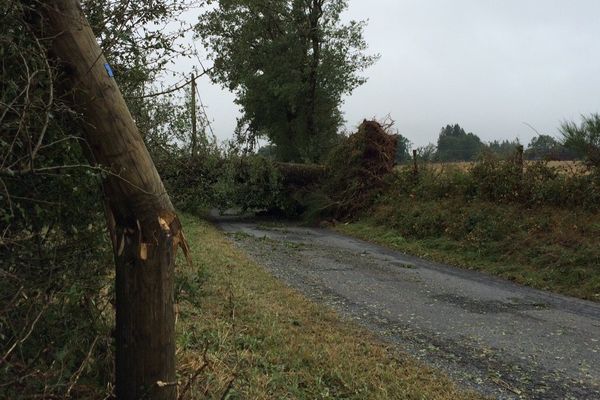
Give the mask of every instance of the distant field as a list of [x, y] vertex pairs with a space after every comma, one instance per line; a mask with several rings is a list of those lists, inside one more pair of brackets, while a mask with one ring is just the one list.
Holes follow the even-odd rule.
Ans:
[[[586, 168], [584, 163], [580, 161], [549, 161], [547, 164], [551, 167], [557, 168], [561, 173], [572, 174], [580, 174], [586, 172]], [[439, 162], [440, 163], [435, 163], [429, 163], [430, 166], [437, 170], [442, 170], [448, 168], [457, 168], [465, 170], [469, 169], [475, 162], [449, 162], [445, 163]], [[535, 163], [538, 161], [526, 161], [525, 164], [527, 166]]]

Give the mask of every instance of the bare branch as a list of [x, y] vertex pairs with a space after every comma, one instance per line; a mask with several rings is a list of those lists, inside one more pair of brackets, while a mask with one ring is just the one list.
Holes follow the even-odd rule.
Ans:
[[2, 358], [0, 359], [0, 363], [4, 363], [17, 346], [22, 345], [30, 336], [34, 330], [37, 323], [49, 305], [46, 303], [42, 309], [32, 323], [28, 331], [23, 338], [15, 340], [15, 342]]

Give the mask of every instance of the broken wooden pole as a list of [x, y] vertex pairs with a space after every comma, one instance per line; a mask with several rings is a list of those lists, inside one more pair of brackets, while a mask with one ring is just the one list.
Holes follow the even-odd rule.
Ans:
[[116, 393], [118, 399], [174, 400], [176, 396], [174, 290], [174, 260], [178, 244], [185, 245], [180, 223], [153, 162], [114, 78], [113, 72], [105, 57], [77, 0], [46, 0], [35, 3], [42, 21], [33, 22], [35, 30], [40, 38], [53, 38], [49, 55], [61, 65], [61, 87], [64, 99], [84, 119], [83, 136], [91, 154], [92, 162], [106, 171], [103, 187], [106, 195], [107, 215], [112, 232], [116, 272]]
[[197, 88], [196, 83], [196, 78], [193, 73], [191, 80], [191, 119], [192, 125], [191, 148], [191, 155], [194, 159], [197, 155], [197, 131], [196, 98], [196, 92]]

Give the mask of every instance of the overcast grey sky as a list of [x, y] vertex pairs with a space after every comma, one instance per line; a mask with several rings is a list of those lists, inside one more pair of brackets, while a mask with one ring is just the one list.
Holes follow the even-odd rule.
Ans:
[[[397, 129], [417, 146], [436, 141], [440, 127], [455, 122], [485, 140], [518, 138], [526, 145], [535, 133], [523, 123], [530, 123], [540, 132], [558, 135], [558, 127], [563, 120], [578, 120], [581, 114], [600, 112], [600, 0], [349, 0], [349, 9], [344, 19], [369, 19], [365, 37], [369, 45], [369, 52], [382, 54], [379, 62], [364, 73], [370, 80], [346, 99], [343, 108], [349, 130], [365, 118], [391, 116], [396, 122]], [[205, 79], [199, 86], [218, 139], [231, 137], [238, 113], [232, 95], [212, 85]], [[177, 69], [184, 70], [190, 66], [183, 63]]]

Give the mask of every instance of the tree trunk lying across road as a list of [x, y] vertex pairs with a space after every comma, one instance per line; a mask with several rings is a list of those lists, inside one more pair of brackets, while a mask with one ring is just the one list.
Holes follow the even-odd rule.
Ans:
[[325, 177], [327, 173], [327, 169], [326, 166], [317, 164], [306, 164], [284, 163], [278, 162], [274, 165], [281, 175], [286, 186], [302, 187], [304, 186], [316, 184], [322, 181]]
[[174, 288], [174, 258], [178, 244], [187, 249], [179, 221], [172, 204], [103, 54], [77, 0], [49, 0], [36, 3], [37, 11], [42, 18], [33, 24], [40, 38], [53, 38], [49, 55], [60, 63], [63, 74], [61, 78], [63, 94], [74, 110], [82, 115], [85, 123], [84, 134], [93, 163], [108, 171], [103, 184], [106, 195], [108, 224], [115, 254], [116, 272], [116, 384], [118, 399], [176, 399]]

